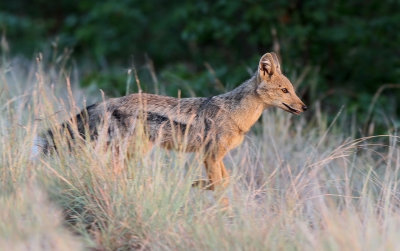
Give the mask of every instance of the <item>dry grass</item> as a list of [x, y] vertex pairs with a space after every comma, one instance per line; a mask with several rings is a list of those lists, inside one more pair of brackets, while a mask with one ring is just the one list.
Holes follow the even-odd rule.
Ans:
[[79, 106], [83, 106], [82, 92], [73, 85], [69, 90], [63, 59], [48, 65], [41, 62], [28, 64], [15, 60], [10, 64], [4, 59], [0, 69], [0, 80], [2, 84], [0, 91], [0, 208], [0, 250], [76, 250], [80, 249], [113, 250], [143, 249], [148, 250], [383, 250], [396, 250], [400, 245], [399, 175], [400, 161], [399, 139], [395, 136], [380, 136], [358, 139], [353, 139], [335, 123], [330, 128], [323, 114], [316, 111], [311, 122], [273, 109], [266, 112], [262, 120], [239, 148], [230, 153], [225, 160], [232, 175], [232, 183], [226, 193], [231, 202], [231, 210], [222, 210], [211, 192], [191, 188], [192, 181], [204, 175], [199, 156], [155, 149], [145, 156], [137, 156], [123, 164], [118, 172], [112, 167], [113, 155], [95, 148], [92, 143], [81, 144], [76, 151], [69, 152], [66, 145], [60, 145], [60, 154], [33, 162], [29, 160], [30, 150], [34, 136], [44, 128], [53, 127], [62, 120], [76, 113]]

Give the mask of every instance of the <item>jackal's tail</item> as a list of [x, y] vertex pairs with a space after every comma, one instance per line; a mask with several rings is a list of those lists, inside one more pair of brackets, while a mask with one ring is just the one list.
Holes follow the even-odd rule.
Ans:
[[47, 154], [50, 150], [51, 146], [49, 141], [45, 136], [41, 135], [36, 135], [33, 141], [33, 143], [31, 149], [30, 160], [36, 160], [42, 156]]

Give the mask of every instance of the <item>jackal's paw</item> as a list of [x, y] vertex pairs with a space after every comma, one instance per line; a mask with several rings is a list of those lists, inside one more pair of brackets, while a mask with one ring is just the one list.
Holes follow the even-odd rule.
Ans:
[[201, 189], [212, 190], [212, 187], [209, 181], [210, 180], [201, 179], [203, 180], [196, 180], [192, 183], [192, 187], [197, 187]]

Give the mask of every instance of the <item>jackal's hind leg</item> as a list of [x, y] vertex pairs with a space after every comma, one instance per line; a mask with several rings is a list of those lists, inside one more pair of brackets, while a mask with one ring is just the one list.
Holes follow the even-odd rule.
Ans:
[[128, 146], [127, 151], [126, 149], [128, 159], [132, 159], [141, 158], [147, 154], [153, 147], [153, 142], [152, 142], [148, 140], [144, 140], [139, 143], [133, 143]]
[[140, 158], [142, 158], [151, 150], [153, 146], [153, 142], [146, 140], [148, 141], [142, 141], [140, 145], [136, 145], [133, 143], [126, 145], [120, 145], [116, 144], [111, 147], [112, 155], [112, 166], [115, 174], [120, 174], [127, 164], [128, 162], [126, 161], [134, 161]]

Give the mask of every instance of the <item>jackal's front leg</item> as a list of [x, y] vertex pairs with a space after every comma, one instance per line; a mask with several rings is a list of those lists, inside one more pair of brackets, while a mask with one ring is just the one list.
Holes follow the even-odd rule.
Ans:
[[222, 187], [225, 188], [229, 185], [229, 174], [225, 167], [225, 166], [222, 160], [219, 163], [221, 171], [222, 177]]
[[229, 177], [222, 160], [215, 162], [209, 160], [205, 160], [205, 165], [209, 179], [210, 185], [209, 184], [210, 189], [216, 191], [217, 193], [216, 195], [219, 200], [221, 205], [226, 208], [229, 206], [229, 200], [228, 198], [224, 196], [220, 197], [220, 196], [228, 185], [229, 183]]
[[224, 164], [222, 160], [216, 162], [214, 161], [206, 160], [204, 163], [206, 168], [208, 179], [209, 180], [198, 180], [194, 182], [192, 186], [201, 187], [199, 188], [210, 190], [222, 190], [228, 186], [229, 182], [229, 175], [225, 168]]

